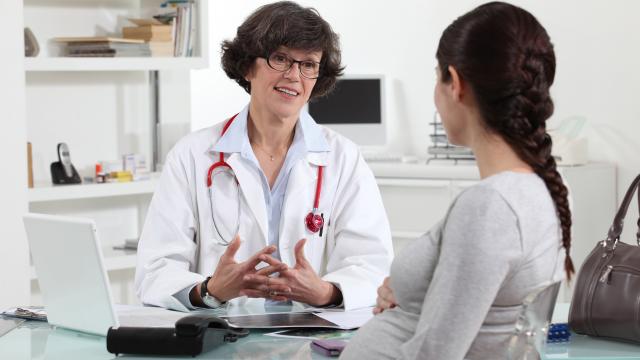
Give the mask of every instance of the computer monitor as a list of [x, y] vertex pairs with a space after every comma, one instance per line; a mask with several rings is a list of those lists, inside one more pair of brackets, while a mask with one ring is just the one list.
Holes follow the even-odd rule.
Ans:
[[327, 96], [311, 100], [308, 105], [308, 112], [317, 123], [329, 127], [347, 137], [360, 146], [369, 147], [382, 147], [386, 145], [385, 97], [385, 83], [383, 75], [347, 75], [338, 79], [335, 89]]

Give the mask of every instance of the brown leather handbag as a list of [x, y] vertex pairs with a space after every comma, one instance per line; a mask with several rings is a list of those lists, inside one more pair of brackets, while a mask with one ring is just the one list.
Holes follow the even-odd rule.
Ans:
[[[583, 264], [578, 275], [569, 313], [569, 324], [575, 333], [640, 343], [640, 218], [638, 222], [638, 231], [636, 235], [637, 246], [624, 243], [619, 240], [623, 227], [623, 221], [630, 203], [640, 183], [640, 175], [633, 182], [627, 192], [618, 210], [611, 227], [605, 240], [598, 242]], [[640, 207], [640, 190], [638, 201]]]

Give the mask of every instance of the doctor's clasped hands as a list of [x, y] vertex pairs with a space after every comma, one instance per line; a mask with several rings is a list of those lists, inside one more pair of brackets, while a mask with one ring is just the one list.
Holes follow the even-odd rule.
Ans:
[[[266, 276], [276, 273], [287, 268], [286, 264], [279, 264], [275, 266], [271, 266], [256, 270], [256, 266], [262, 262], [262, 257], [272, 253], [276, 250], [275, 246], [271, 245], [264, 248], [245, 261], [239, 263], [235, 260], [235, 256], [241, 244], [240, 238], [237, 235], [222, 255], [211, 279], [207, 284], [207, 292], [221, 301], [225, 302], [236, 297], [243, 296], [245, 292], [262, 292], [263, 289], [257, 284], [245, 280], [249, 274], [259, 274]], [[192, 302], [198, 302], [201, 296], [200, 289], [197, 287], [191, 292], [190, 297]], [[274, 284], [270, 289], [281, 293], [285, 293], [289, 292], [289, 287]], [[256, 285], [253, 289], [250, 287]]]
[[[316, 273], [304, 255], [304, 246], [307, 240], [303, 239], [297, 242], [295, 248], [296, 265], [292, 268], [271, 256], [276, 250], [275, 246], [271, 245], [262, 249], [244, 262], [236, 262], [235, 256], [242, 243], [240, 237], [236, 236], [221, 257], [211, 279], [207, 284], [207, 292], [223, 302], [242, 296], [254, 298], [265, 298], [276, 301], [285, 301], [292, 300], [306, 303], [313, 306], [337, 305], [342, 302], [341, 292], [334, 285], [321, 279]], [[201, 296], [199, 287], [194, 287], [189, 297], [193, 303], [198, 303]], [[255, 267], [264, 262], [268, 265], [258, 269]]]
[[[245, 275], [244, 281], [251, 285], [249, 289], [243, 290], [240, 295], [257, 298], [269, 298], [273, 300], [293, 300], [315, 306], [337, 305], [342, 302], [341, 293], [334, 284], [325, 281], [320, 278], [304, 255], [304, 246], [307, 240], [303, 239], [296, 243], [294, 252], [296, 262], [294, 267], [290, 267], [266, 253], [259, 255], [259, 259], [270, 265], [254, 273]], [[268, 276], [279, 270], [279, 277]]]

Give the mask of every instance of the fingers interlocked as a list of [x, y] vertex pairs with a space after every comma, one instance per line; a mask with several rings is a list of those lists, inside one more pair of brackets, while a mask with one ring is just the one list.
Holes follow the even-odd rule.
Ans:
[[267, 253], [262, 253], [256, 255], [255, 262], [252, 264], [255, 268], [260, 262], [264, 262], [270, 265], [257, 269], [253, 268], [243, 276], [244, 288], [241, 295], [243, 295], [254, 298], [266, 298], [278, 301], [285, 301], [289, 299], [284, 295], [291, 294], [291, 289], [284, 280], [271, 275], [287, 270], [288, 266], [280, 261], [272, 257]]

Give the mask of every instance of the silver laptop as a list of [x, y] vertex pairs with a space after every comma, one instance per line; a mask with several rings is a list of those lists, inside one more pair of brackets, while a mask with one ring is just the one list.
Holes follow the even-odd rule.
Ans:
[[33, 262], [35, 267], [49, 323], [60, 327], [105, 336], [110, 326], [118, 327], [119, 323], [112, 301], [112, 297], [94, 222], [89, 219], [74, 218], [39, 214], [28, 214], [23, 217]]

